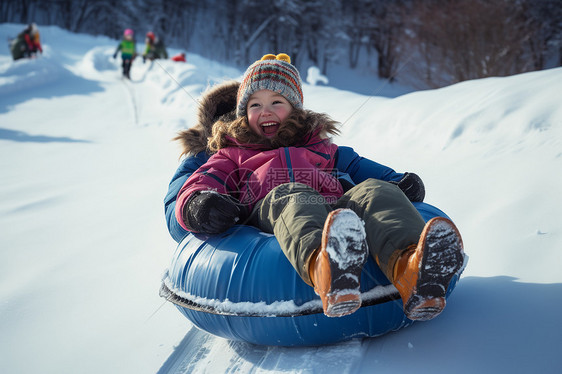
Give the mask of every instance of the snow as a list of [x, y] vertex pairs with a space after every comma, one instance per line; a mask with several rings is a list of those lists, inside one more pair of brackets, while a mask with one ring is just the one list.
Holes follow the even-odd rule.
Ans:
[[[37, 59], [12, 62], [6, 43], [0, 45], [0, 289], [0, 373], [185, 373], [194, 372], [325, 373], [420, 372], [444, 373], [505, 372], [557, 372], [562, 364], [560, 344], [562, 297], [562, 229], [560, 222], [562, 179], [562, 68], [506, 77], [470, 81], [437, 90], [414, 92], [394, 98], [396, 87], [382, 83], [373, 89], [377, 96], [366, 96], [321, 85], [304, 85], [305, 107], [325, 113], [344, 123], [337, 144], [353, 146], [361, 155], [400, 170], [419, 174], [426, 184], [426, 201], [446, 211], [459, 227], [470, 260], [444, 312], [433, 321], [419, 323], [385, 336], [322, 347], [288, 348], [254, 346], [212, 336], [193, 327], [173, 306], [157, 296], [161, 279], [176, 246], [166, 231], [162, 202], [170, 179], [178, 165], [179, 146], [169, 141], [178, 130], [194, 125], [198, 95], [211, 84], [241, 76], [242, 72], [188, 53], [186, 63], [163, 61], [150, 65], [137, 60], [132, 67], [132, 82], [121, 81], [119, 61], [111, 59], [117, 40], [68, 33], [56, 27], [39, 27], [46, 52]], [[16, 35], [24, 25], [0, 24], [0, 39]]]
[[329, 82], [329, 79], [324, 75], [321, 72], [319, 68], [315, 66], [312, 66], [307, 69], [306, 82], [311, 85], [317, 85], [318, 83], [322, 83], [326, 86]]
[[[354, 266], [356, 267], [360, 264], [364, 264], [366, 260], [367, 252], [366, 246], [364, 246], [366, 238], [364, 223], [352, 209], [341, 209], [331, 216], [332, 218], [327, 237], [325, 249], [333, 263], [336, 263], [340, 269], [348, 269]], [[355, 253], [350, 253], [346, 248], [359, 248]], [[353, 278], [358, 281], [352, 274], [348, 274], [348, 277]], [[356, 293], [360, 290], [353, 290]]]

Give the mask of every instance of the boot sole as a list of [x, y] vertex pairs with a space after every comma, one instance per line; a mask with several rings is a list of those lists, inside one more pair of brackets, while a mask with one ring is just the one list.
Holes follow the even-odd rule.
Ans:
[[360, 285], [360, 277], [363, 266], [367, 260], [368, 252], [364, 227], [363, 223], [355, 213], [348, 209], [337, 209], [329, 214], [325, 223], [322, 240], [322, 246], [328, 254], [332, 279], [329, 291], [326, 296], [324, 307], [324, 313], [329, 317], [340, 317], [353, 313], [361, 306]]
[[449, 220], [442, 217], [436, 217], [428, 222], [422, 233], [422, 243], [423, 253], [418, 275], [418, 279], [414, 292], [405, 304], [404, 311], [407, 317], [412, 320], [429, 320], [434, 318], [442, 312], [446, 304], [445, 298], [449, 284], [454, 275], [462, 268], [464, 260], [463, 245], [458, 228]]

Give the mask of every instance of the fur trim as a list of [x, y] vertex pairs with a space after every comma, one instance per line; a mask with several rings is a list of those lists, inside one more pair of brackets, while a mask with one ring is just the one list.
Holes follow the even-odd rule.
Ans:
[[232, 114], [224, 117], [216, 122], [213, 127], [213, 136], [209, 139], [208, 150], [216, 153], [219, 149], [231, 146], [245, 147], [245, 146], [254, 148], [258, 146], [263, 149], [273, 149], [281, 147], [296, 146], [307, 144], [313, 136], [318, 136], [322, 139], [326, 139], [331, 135], [339, 134], [338, 123], [333, 120], [326, 114], [313, 112], [309, 110], [297, 109], [293, 109], [290, 115], [281, 125], [276, 136], [271, 139], [261, 137], [253, 132], [248, 124], [246, 116], [237, 118]]
[[180, 131], [177, 136], [173, 139], [179, 141], [182, 145], [182, 155], [193, 155], [198, 153], [207, 149], [208, 138], [212, 136], [212, 132], [213, 124], [222, 117], [231, 112], [235, 112], [236, 108], [237, 93], [240, 83], [236, 81], [230, 81], [216, 85], [202, 94], [199, 103], [197, 124], [189, 129]]

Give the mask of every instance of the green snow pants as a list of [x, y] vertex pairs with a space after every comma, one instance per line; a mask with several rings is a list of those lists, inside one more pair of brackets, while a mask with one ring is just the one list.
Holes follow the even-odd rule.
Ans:
[[410, 245], [418, 242], [425, 223], [420, 214], [397, 186], [380, 180], [369, 179], [349, 189], [335, 204], [328, 204], [322, 195], [311, 187], [300, 183], [290, 183], [279, 185], [272, 190], [261, 200], [255, 206], [250, 219], [251, 223], [265, 232], [274, 234], [288, 259], [302, 279], [312, 286], [308, 271], [311, 255], [320, 247], [324, 223], [330, 211], [340, 208], [348, 208], [354, 211], [365, 223], [366, 237], [369, 251], [387, 277], [392, 278], [392, 269], [389, 269], [389, 262], [394, 252], [403, 250]]

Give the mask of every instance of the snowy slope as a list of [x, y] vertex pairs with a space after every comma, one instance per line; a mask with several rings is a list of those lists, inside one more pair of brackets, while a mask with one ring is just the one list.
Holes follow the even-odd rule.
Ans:
[[[403, 171], [414, 171], [425, 179], [428, 201], [446, 211], [460, 227], [470, 261], [444, 313], [436, 319], [375, 339], [358, 340], [332, 346], [307, 348], [259, 347], [215, 337], [194, 328], [175, 308], [158, 297], [159, 282], [175, 247], [165, 228], [162, 202], [168, 183], [178, 164], [178, 147], [170, 141], [176, 131], [194, 124], [198, 96], [207, 86], [230, 78], [239, 78], [241, 72], [189, 54], [187, 65], [164, 61], [154, 65], [134, 61], [131, 83], [120, 80], [119, 63], [111, 58], [118, 41], [73, 34], [52, 27], [40, 27], [45, 54], [34, 60], [12, 62], [6, 45], [0, 45], [0, 311], [0, 373], [187, 373], [191, 372], [330, 373], [415, 372], [449, 373], [498, 372], [557, 372], [562, 365], [560, 354], [562, 291], [562, 231], [560, 223], [562, 180], [562, 69], [466, 82], [438, 90], [416, 92], [393, 99], [385, 97], [384, 85], [372, 88], [379, 96], [369, 97], [326, 87], [305, 85], [305, 107], [326, 112], [345, 124], [336, 143], [353, 146], [360, 154]], [[17, 34], [24, 26], [4, 24], [0, 26], [0, 40]]]

